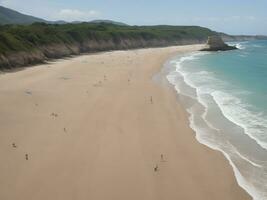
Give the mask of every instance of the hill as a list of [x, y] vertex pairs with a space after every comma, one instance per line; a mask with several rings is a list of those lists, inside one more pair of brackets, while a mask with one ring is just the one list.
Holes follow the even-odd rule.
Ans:
[[90, 21], [90, 23], [101, 24], [101, 23], [112, 24], [122, 26], [128, 26], [128, 25], [124, 23], [111, 20], [92, 20], [94, 21]]
[[[9, 24], [31, 24], [37, 22], [42, 22], [50, 24], [65, 24], [69, 22], [67, 22], [62, 20], [54, 21], [48, 21], [43, 19], [28, 15], [23, 14], [14, 10], [0, 6], [0, 24], [4, 25]], [[127, 24], [111, 20], [104, 20], [98, 19], [100, 20], [95, 20], [89, 21], [89, 23], [98, 24], [102, 23], [118, 25], [122, 26], [126, 26]], [[82, 21], [74, 21], [72, 22], [69, 23], [75, 24], [82, 23]]]
[[30, 24], [36, 22], [46, 22], [45, 20], [35, 17], [28, 15], [23, 14], [8, 8], [6, 8], [2, 6], [0, 6], [0, 24]]
[[69, 23], [62, 21], [51, 22], [31, 16], [22, 14], [13, 10], [0, 6], [0, 35], [0, 69], [14, 68], [43, 62], [52, 58], [60, 58], [66, 56], [75, 55], [87, 52], [94, 52], [110, 50], [116, 50], [151, 47], [161, 47], [166, 46], [205, 43], [208, 37], [214, 35], [220, 35], [224, 41], [233, 41], [263, 39], [267, 39], [267, 36], [234, 36], [216, 32], [209, 29], [197, 26], [170, 26], [166, 25], [154, 26], [130, 26], [126, 24], [109, 20], [96, 20], [86, 23], [77, 22]]
[[217, 33], [206, 28], [195, 26], [120, 26], [112, 24], [103, 23], [97, 24], [91, 23], [69, 24], [55, 24], [36, 23], [29, 25], [8, 25], [0, 26], [0, 68], [12, 68], [32, 64], [39, 63], [51, 58], [60, 58], [66, 56], [87, 52], [93, 52], [111, 50], [128, 49], [150, 47], [161, 47], [166, 46], [192, 44], [205, 43], [208, 37]]

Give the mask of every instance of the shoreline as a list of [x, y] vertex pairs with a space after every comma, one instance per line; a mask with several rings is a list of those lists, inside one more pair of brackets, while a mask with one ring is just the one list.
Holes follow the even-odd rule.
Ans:
[[[239, 63], [235, 58], [242, 54], [255, 50], [254, 54], [247, 54], [251, 58], [257, 54], [261, 55], [258, 50], [265, 43], [250, 42], [252, 43], [237, 43], [242, 50], [231, 53], [227, 53], [211, 54], [207, 53], [203, 54], [198, 52], [177, 56], [167, 62], [168, 66], [167, 78], [181, 96], [180, 101], [186, 109], [190, 116], [190, 125], [196, 133], [196, 137], [199, 142], [204, 144], [212, 149], [222, 152], [231, 165], [238, 183], [253, 199], [265, 199], [266, 193], [265, 181], [266, 179], [264, 172], [266, 168], [265, 162], [266, 156], [265, 140], [260, 138], [257, 129], [264, 134], [265, 126], [264, 116], [257, 121], [252, 120], [257, 113], [249, 108], [257, 108], [262, 105], [255, 104], [248, 100], [253, 92], [249, 87], [245, 87], [241, 84], [234, 89], [230, 88], [233, 82], [227, 78], [227, 73], [233, 74], [230, 70], [235, 66], [234, 62], [237, 61], [239, 69], [243, 69], [248, 68], [246, 61]], [[227, 63], [219, 62], [232, 56], [233, 59], [229, 59]], [[255, 93], [253, 96], [261, 99], [261, 94]], [[258, 127], [250, 130], [246, 127]], [[246, 104], [248, 107], [241, 107]], [[240, 81], [237, 76], [236, 81]], [[262, 110], [266, 109], [262, 106]]]
[[[183, 75], [175, 69], [170, 68], [174, 68], [173, 61], [178, 62], [181, 64], [182, 60], [196, 56], [198, 52], [190, 52], [183, 55], [177, 55], [167, 60], [162, 70], [161, 75], [162, 79], [164, 79], [165, 84], [171, 85], [170, 86], [177, 97], [177, 101], [181, 104], [186, 111], [186, 114], [188, 118], [188, 125], [193, 131], [195, 135], [195, 139], [201, 144], [217, 152], [220, 152], [229, 163], [232, 168], [235, 177], [237, 181], [239, 186], [245, 190], [252, 198], [257, 196], [254, 190], [254, 188], [249, 186], [249, 185], [240, 172], [238, 167], [234, 163], [231, 159], [231, 156], [227, 154], [225, 150], [220, 148], [220, 142], [217, 143], [207, 140], [209, 134], [203, 133], [204, 129], [208, 132], [212, 132], [208, 129], [218, 130], [204, 118], [205, 123], [203, 127], [200, 125], [196, 125], [193, 119], [195, 115], [200, 115], [202, 118], [202, 115], [207, 115], [206, 111], [207, 107], [196, 97], [190, 96], [193, 94], [186, 94], [186, 92], [182, 89], [184, 84], [187, 87], [191, 87], [195, 90], [191, 85], [183, 80], [182, 87], [180, 81], [177, 82], [172, 80], [173, 72], [178, 73], [184, 80], [184, 75]], [[191, 110], [196, 104], [204, 108], [201, 115], [199, 113], [195, 113]], [[213, 134], [219, 134], [217, 133], [210, 133]], [[252, 161], [246, 160], [251, 163]], [[207, 126], [209, 128], [203, 128]], [[206, 55], [204, 54], [200, 56]], [[212, 135], [209, 136], [213, 137]], [[252, 163], [252, 164], [257, 165], [253, 163]], [[244, 158], [246, 157], [241, 157]]]
[[[196, 54], [198, 52], [196, 51], [194, 52], [190, 52], [182, 54], [183, 55], [180, 54], [170, 57], [165, 63], [162, 69], [157, 76], [158, 76], [156, 82], [160, 81], [160, 84], [164, 84], [166, 87], [170, 87], [170, 88], [176, 97], [177, 95], [177, 100], [182, 106], [188, 119], [187, 124], [188, 122], [188, 125], [192, 130], [196, 140], [198, 141], [198, 143], [203, 145], [216, 152], [218, 152], [223, 155], [223, 156], [228, 162], [228, 163], [232, 168], [234, 176], [239, 186], [240, 187], [248, 194], [251, 199], [253, 199], [253, 188], [249, 188], [249, 187], [243, 179], [245, 178], [240, 174], [238, 167], [237, 169], [237, 167], [226, 152], [213, 144], [210, 143], [201, 137], [201, 133], [196, 133], [198, 132], [198, 128], [196, 128], [193, 121], [192, 120], [193, 113], [192, 113], [188, 110], [189, 104], [191, 104], [196, 101], [198, 104], [202, 104], [201, 103], [191, 97], [184, 94], [176, 89], [175, 86], [167, 77], [172, 71], [171, 62], [175, 60], [176, 61], [177, 61], [177, 57], [182, 58], [186, 58]], [[191, 103], [189, 103], [185, 101], [189, 101]]]
[[[84, 55], [70, 59], [26, 69], [15, 73], [0, 75], [0, 104], [7, 106], [0, 109], [3, 114], [0, 118], [2, 134], [0, 139], [1, 157], [4, 164], [0, 169], [0, 184], [1, 188], [0, 197], [4, 199], [74, 199], [127, 199], [217, 199], [251, 199], [248, 195], [237, 183], [230, 165], [222, 154], [211, 149], [199, 143], [195, 138], [195, 134], [189, 126], [188, 116], [182, 105], [177, 100], [177, 93], [169, 86], [157, 84], [152, 81], [152, 77], [159, 72], [166, 60], [173, 55], [197, 50], [200, 45], [108, 52], [95, 55]], [[26, 152], [29, 156], [29, 160], [23, 159]], [[12, 148], [11, 143], [16, 143], [17, 148]]]

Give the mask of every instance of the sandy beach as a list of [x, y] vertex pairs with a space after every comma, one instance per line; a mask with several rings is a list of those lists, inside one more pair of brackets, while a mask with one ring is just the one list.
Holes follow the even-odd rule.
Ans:
[[212, 150], [196, 141], [194, 132], [189, 128], [187, 115], [174, 91], [170, 86], [153, 81], [153, 76], [158, 73], [167, 59], [176, 54], [200, 50], [201, 45], [108, 52], [81, 56], [32, 67], [16, 72], [0, 74], [0, 199], [7, 200], [75, 200], [197, 200], [245, 200], [251, 198], [237, 183], [231, 166], [221, 153]]

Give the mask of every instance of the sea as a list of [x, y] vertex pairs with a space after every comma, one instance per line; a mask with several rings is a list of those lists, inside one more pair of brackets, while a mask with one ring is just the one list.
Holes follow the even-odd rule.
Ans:
[[248, 41], [231, 43], [229, 45], [235, 45], [239, 50], [220, 52], [197, 52], [176, 56], [169, 60], [164, 67], [168, 81], [174, 86], [178, 94], [179, 100], [185, 107], [189, 115], [190, 126], [195, 131], [197, 140], [215, 150], [221, 151], [228, 160], [232, 167], [236, 178], [239, 185], [243, 188], [252, 196], [254, 200], [267, 200], [267, 41]]

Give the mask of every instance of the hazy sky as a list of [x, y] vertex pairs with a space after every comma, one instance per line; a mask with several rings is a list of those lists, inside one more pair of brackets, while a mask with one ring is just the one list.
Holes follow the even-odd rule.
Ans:
[[267, 35], [267, 0], [0, 0], [0, 5], [8, 7], [24, 13], [40, 17], [49, 20], [61, 20], [72, 21], [76, 20], [109, 19], [124, 22], [133, 25], [150, 25], [159, 24], [182, 25], [198, 25], [207, 27], [217, 31], [220, 31], [232, 34], [263, 34]]

